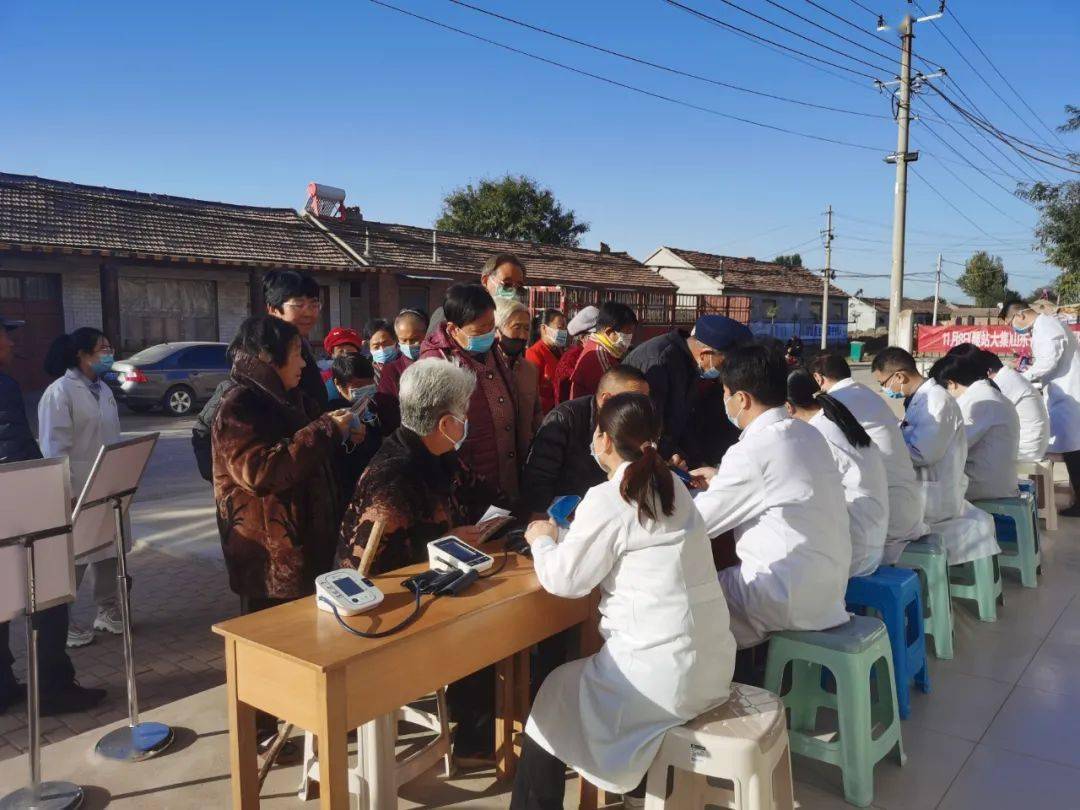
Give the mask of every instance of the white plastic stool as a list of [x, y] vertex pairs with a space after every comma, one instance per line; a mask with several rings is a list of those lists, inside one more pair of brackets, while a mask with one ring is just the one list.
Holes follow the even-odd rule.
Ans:
[[[447, 778], [451, 775], [450, 737], [445, 687], [435, 692], [436, 712], [427, 712], [410, 705], [364, 724], [357, 732], [357, 763], [348, 773], [349, 794], [357, 797], [356, 807], [360, 810], [395, 810], [398, 805], [397, 794], [400, 787], [425, 772], [443, 758]], [[398, 722], [407, 722], [437, 733], [437, 738], [399, 760], [395, 755]], [[312, 797], [312, 786], [320, 780], [318, 758], [314, 749], [312, 732], [306, 732], [301, 783], [298, 790], [299, 798], [305, 801]]]
[[1038, 508], [1038, 517], [1044, 518], [1047, 531], [1056, 531], [1058, 527], [1058, 518], [1055, 495], [1054, 470], [1054, 460], [1050, 458], [1035, 462], [1018, 462], [1018, 473], [1025, 477], [1032, 477], [1038, 479], [1037, 487], [1042, 491], [1044, 505]]
[[[729, 700], [686, 724], [667, 731], [660, 749], [648, 773], [645, 806], [646, 810], [660, 810], [664, 808], [700, 808], [710, 804], [741, 810], [792, 810], [794, 802], [785, 706], [778, 696], [763, 689], [732, 682]], [[734, 792], [709, 785], [707, 777], [729, 780], [734, 784]], [[665, 800], [668, 768], [676, 768], [672, 795]]]

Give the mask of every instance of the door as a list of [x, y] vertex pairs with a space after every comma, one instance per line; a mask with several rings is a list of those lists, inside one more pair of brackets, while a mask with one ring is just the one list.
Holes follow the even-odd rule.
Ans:
[[9, 371], [26, 392], [43, 390], [52, 380], [43, 369], [45, 355], [51, 342], [65, 331], [60, 274], [10, 273], [0, 272], [0, 314], [7, 318], [26, 321], [26, 325], [10, 334], [16, 342], [14, 363]]
[[188, 378], [198, 400], [209, 399], [218, 384], [226, 378], [229, 369], [224, 346], [208, 345], [186, 349], [178, 362], [178, 366], [188, 371]]

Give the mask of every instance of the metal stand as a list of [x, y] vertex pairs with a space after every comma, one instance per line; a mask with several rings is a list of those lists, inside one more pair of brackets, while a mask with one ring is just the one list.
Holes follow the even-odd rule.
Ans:
[[30, 786], [11, 793], [0, 799], [0, 810], [67, 810], [80, 807], [85, 799], [82, 787], [69, 782], [57, 781], [41, 782], [40, 705], [37, 644], [38, 624], [36, 597], [34, 544], [36, 540], [69, 532], [71, 527], [66, 526], [59, 529], [15, 538], [26, 550], [27, 606], [26, 628], [27, 644], [27, 705], [29, 742]]
[[123, 626], [123, 646], [129, 713], [129, 725], [108, 733], [99, 740], [95, 749], [98, 754], [109, 759], [135, 762], [150, 758], [162, 752], [174, 741], [174, 731], [170, 726], [155, 722], [140, 722], [138, 707], [126, 565], [126, 529], [124, 524], [122, 503], [123, 497], [135, 491], [130, 491], [109, 496], [106, 500], [111, 501], [115, 519], [117, 551], [117, 587]]

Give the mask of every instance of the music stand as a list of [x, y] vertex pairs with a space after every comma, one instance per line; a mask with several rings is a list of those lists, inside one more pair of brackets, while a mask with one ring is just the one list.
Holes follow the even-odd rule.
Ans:
[[[25, 555], [25, 598], [27, 653], [27, 706], [29, 745], [30, 785], [0, 798], [0, 810], [69, 810], [80, 806], [85, 798], [82, 787], [66, 781], [41, 781], [40, 703], [37, 643], [39, 610], [72, 601], [74, 594], [74, 583], [70, 486], [68, 459], [64, 457], [0, 465], [0, 510], [5, 514], [5, 534], [14, 527], [16, 533], [0, 539], [0, 557], [17, 557], [20, 545]], [[39, 581], [38, 553], [55, 569], [51, 580]], [[13, 582], [5, 582], [4, 595], [12, 603], [21, 597], [22, 588]], [[17, 576], [17, 566], [6, 567], [11, 560], [5, 560], [5, 574]], [[10, 604], [0, 606], [5, 619], [11, 615]], [[35, 548], [39, 542], [43, 545], [40, 552]]]
[[[134, 496], [159, 434], [154, 433], [102, 446], [75, 509], [74, 526], [76, 552], [81, 555], [107, 545], [106, 538], [109, 534], [116, 545], [117, 561], [117, 589], [123, 627], [122, 633], [129, 716], [129, 724], [104, 735], [95, 746], [97, 753], [109, 759], [135, 762], [151, 758], [166, 749], [173, 742], [174, 734], [172, 727], [161, 723], [140, 721], [137, 696], [126, 563], [127, 525], [125, 514]], [[111, 516], [112, 532], [106, 531]]]

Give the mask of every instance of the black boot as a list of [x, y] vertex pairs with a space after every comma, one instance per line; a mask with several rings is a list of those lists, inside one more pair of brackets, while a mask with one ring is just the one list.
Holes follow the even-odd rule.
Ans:
[[41, 697], [40, 714], [44, 717], [86, 711], [102, 702], [107, 693], [105, 689], [81, 687], [76, 680]]

